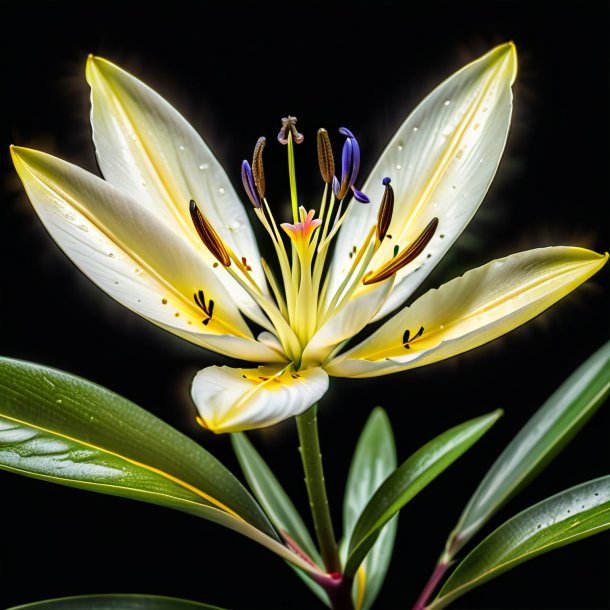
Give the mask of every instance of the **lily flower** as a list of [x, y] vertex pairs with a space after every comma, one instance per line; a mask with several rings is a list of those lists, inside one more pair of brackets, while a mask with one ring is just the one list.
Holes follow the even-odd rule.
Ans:
[[[159, 326], [204, 348], [248, 362], [243, 367], [209, 366], [198, 373], [192, 384], [192, 397], [198, 409], [200, 423], [214, 432], [230, 432], [267, 426], [304, 412], [328, 390], [329, 376], [368, 377], [404, 371], [446, 359], [487, 343], [532, 319], [597, 272], [608, 257], [579, 247], [548, 247], [517, 253], [473, 269], [405, 306], [407, 300], [438, 263], [475, 214], [496, 172], [509, 130], [517, 62], [513, 43], [502, 44], [455, 73], [427, 96], [397, 130], [360, 191], [356, 187], [361, 153], [354, 134], [346, 128], [340, 176], [336, 176], [330, 137], [325, 130], [318, 131], [318, 156], [324, 187], [319, 207], [301, 204], [296, 187], [295, 147], [302, 139], [293, 116], [284, 119], [278, 139], [287, 147], [292, 216], [279, 225], [266, 198], [262, 157], [265, 139], [259, 140], [252, 163], [244, 161], [241, 170], [250, 210], [270, 237], [278, 262], [270, 264], [261, 257], [247, 213], [223, 168], [198, 134], [168, 102], [138, 79], [103, 58], [89, 56], [85, 75], [91, 87], [93, 139], [104, 180], [63, 160], [31, 149], [12, 147], [13, 161], [35, 210], [53, 238], [79, 268], [114, 299]], [[370, 324], [396, 312], [372, 334], [346, 350], [346, 344]], [[249, 322], [263, 329], [256, 337]]]

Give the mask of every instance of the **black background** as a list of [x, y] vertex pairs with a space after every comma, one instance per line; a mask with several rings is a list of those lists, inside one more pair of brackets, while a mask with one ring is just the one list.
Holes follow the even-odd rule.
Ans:
[[[42, 229], [17, 181], [7, 152], [9, 142], [39, 148], [96, 171], [88, 125], [88, 91], [83, 74], [86, 55], [92, 51], [120, 64], [159, 90], [201, 131], [237, 185], [241, 159], [249, 156], [258, 135], [275, 136], [281, 115], [296, 114], [307, 141], [299, 151], [299, 182], [304, 200], [318, 201], [319, 183], [313, 143], [316, 128], [349, 126], [359, 138], [363, 154], [363, 178], [408, 110], [437, 82], [494, 45], [510, 39], [516, 42], [520, 62], [514, 120], [508, 147], [497, 178], [478, 215], [450, 257], [428, 283], [431, 287], [487, 260], [531, 247], [569, 243], [603, 251], [609, 248], [608, 2], [372, 2], [367, 5], [287, 4], [281, 10], [241, 5], [173, 2], [168, 4], [27, 2], [3, 3], [0, 59], [2, 79], [2, 202], [0, 209], [2, 277], [0, 351], [5, 355], [36, 361], [75, 373], [123, 394], [198, 440], [236, 472], [227, 437], [216, 437], [197, 427], [187, 390], [196, 370], [223, 360], [167, 334], [122, 308], [82, 277]], [[393, 564], [376, 608], [392, 610], [412, 606], [466, 500], [498, 452], [547, 396], [587, 356], [609, 338], [607, 269], [531, 324], [475, 352], [419, 370], [371, 380], [334, 380], [321, 405], [321, 432], [331, 502], [338, 525], [342, 490], [356, 438], [373, 405], [384, 405], [393, 423], [401, 460], [432, 436], [466, 419], [502, 406], [507, 414], [489, 434], [403, 511]], [[185, 597], [236, 609], [306, 609], [318, 603], [281, 561], [261, 547], [219, 527], [167, 509], [60, 487], [0, 472], [2, 496], [0, 546], [0, 607], [63, 595], [109, 592], [142, 592]], [[602, 534], [528, 563], [458, 600], [457, 608], [610, 608], [608, 534]], [[494, 520], [492, 525], [554, 492], [609, 472], [607, 406], [526, 491], [510, 503]], [[306, 506], [294, 426], [292, 422], [252, 437], [299, 506]], [[284, 150], [277, 147], [267, 157], [267, 174], [277, 202], [287, 195]]]

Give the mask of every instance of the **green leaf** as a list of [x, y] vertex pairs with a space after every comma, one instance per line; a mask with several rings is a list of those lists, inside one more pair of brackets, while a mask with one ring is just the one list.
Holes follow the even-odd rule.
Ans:
[[477, 441], [497, 420], [503, 412], [498, 410], [489, 414], [470, 420], [443, 433], [419, 449], [385, 480], [369, 502], [356, 524], [349, 543], [348, 559], [345, 572], [349, 576], [353, 576], [379, 534], [379, 530], [409, 501]]
[[280, 543], [261, 508], [234, 476], [210, 454], [192, 440], [126, 399], [90, 382], [64, 372], [22, 361], [0, 358], [0, 468], [28, 476], [76, 487], [150, 502], [199, 516], [231, 528], [257, 541], [286, 559], [311, 571], [311, 567]]
[[[245, 477], [253, 493], [278, 531], [285, 531], [319, 566], [323, 565], [322, 560], [318, 552], [306, 526], [294, 505], [271, 470], [244, 433], [235, 433], [230, 435], [232, 444]], [[318, 598], [328, 605], [328, 598], [323, 588], [295, 567], [297, 573]]]
[[306, 526], [294, 505], [271, 470], [244, 433], [236, 433], [231, 435], [232, 444], [243, 472], [253, 493], [263, 508], [276, 529], [285, 532], [320, 566], [322, 561]]
[[587, 537], [610, 528], [610, 476], [605, 476], [564, 491], [525, 510], [496, 529], [461, 562], [444, 585], [437, 598], [428, 606], [426, 610], [439, 610], [470, 590], [527, 560], [554, 549]]
[[80, 596], [42, 601], [11, 608], [7, 610], [224, 610], [218, 607], [187, 600], [165, 597], [145, 595], [94, 595], [90, 596]]
[[[383, 482], [396, 468], [397, 461], [394, 438], [391, 425], [383, 408], [377, 407], [370, 416], [358, 441], [350, 469], [344, 499], [343, 510], [344, 542], [350, 539], [358, 518], [375, 492]], [[362, 565], [361, 577], [355, 579], [354, 592], [357, 607], [367, 610], [371, 607], [381, 588], [389, 566], [395, 539], [397, 526], [397, 515], [383, 527], [378, 538], [368, 553]], [[347, 545], [343, 544], [341, 548], [347, 551]]]
[[610, 392], [610, 342], [608, 342], [581, 365], [551, 396], [525, 425], [500, 455], [478, 487], [461, 516], [446, 545], [448, 560], [456, 554], [505, 502], [532, 480], [573, 437], [603, 403]]

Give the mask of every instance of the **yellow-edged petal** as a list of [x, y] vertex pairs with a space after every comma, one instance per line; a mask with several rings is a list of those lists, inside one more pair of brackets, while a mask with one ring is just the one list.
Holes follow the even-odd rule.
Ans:
[[216, 433], [233, 432], [269, 426], [291, 417], [299, 415], [321, 398], [328, 388], [328, 375], [320, 368], [313, 368], [296, 372], [279, 368], [263, 367], [248, 369], [212, 366], [201, 370], [194, 378], [191, 390], [192, 398], [199, 411], [202, 425]]
[[351, 265], [350, 254], [354, 246], [358, 247], [376, 218], [383, 193], [382, 179], [390, 177], [395, 196], [393, 217], [382, 246], [368, 266], [369, 270], [376, 269], [392, 258], [394, 246], [398, 245], [401, 251], [413, 243], [432, 219], [438, 217], [439, 223], [436, 233], [421, 255], [413, 262], [398, 272], [392, 293], [375, 318], [380, 319], [404, 302], [427, 276], [462, 232], [477, 210], [495, 174], [507, 138], [512, 108], [511, 86], [516, 76], [516, 51], [512, 42], [499, 46], [454, 74], [425, 98], [400, 127], [384, 151], [362, 189], [371, 199], [371, 205], [353, 205], [344, 222], [333, 257], [329, 295], [333, 294]]
[[[325, 368], [331, 376], [368, 377], [386, 374], [430, 364], [478, 347], [510, 331], [532, 319], [577, 287], [604, 266], [608, 257], [585, 249], [572, 247], [549, 247], [522, 252], [491, 262], [424, 294], [410, 306], [397, 313], [376, 332], [360, 344], [332, 361]], [[421, 335], [413, 339], [422, 327]], [[405, 344], [405, 338], [412, 340]]]
[[[184, 117], [164, 99], [144, 83], [105, 59], [89, 56], [86, 75], [91, 88], [93, 138], [101, 170], [106, 180], [144, 205], [178, 234], [182, 234], [211, 266], [217, 261], [202, 245], [190, 218], [189, 203], [192, 198], [225, 243], [241, 258], [245, 257], [259, 286], [266, 287], [257, 244], [245, 210], [223, 168], [202, 139]], [[231, 277], [222, 277], [229, 287], [236, 303], [246, 314], [260, 323], [261, 311], [248, 294]]]
[[[82, 169], [45, 153], [18, 147], [11, 147], [13, 161], [35, 210], [52, 237], [75, 264], [97, 285], [120, 303], [158, 325], [195, 343], [233, 357], [264, 362], [282, 361], [277, 352], [254, 340], [231, 296], [216, 275], [184, 241], [139, 203], [97, 177]], [[200, 290], [204, 292], [207, 309], [214, 302], [211, 319], [197, 305], [193, 295]]]

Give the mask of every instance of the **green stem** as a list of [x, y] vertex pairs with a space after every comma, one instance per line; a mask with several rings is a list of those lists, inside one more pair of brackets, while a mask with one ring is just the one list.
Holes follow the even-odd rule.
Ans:
[[331, 573], [341, 573], [341, 566], [331, 518], [327, 496], [319, 441], [317, 421], [317, 404], [313, 406], [302, 414], [296, 417], [300, 446], [300, 452], [303, 464], [306, 485], [316, 534], [321, 554], [327, 571]]

